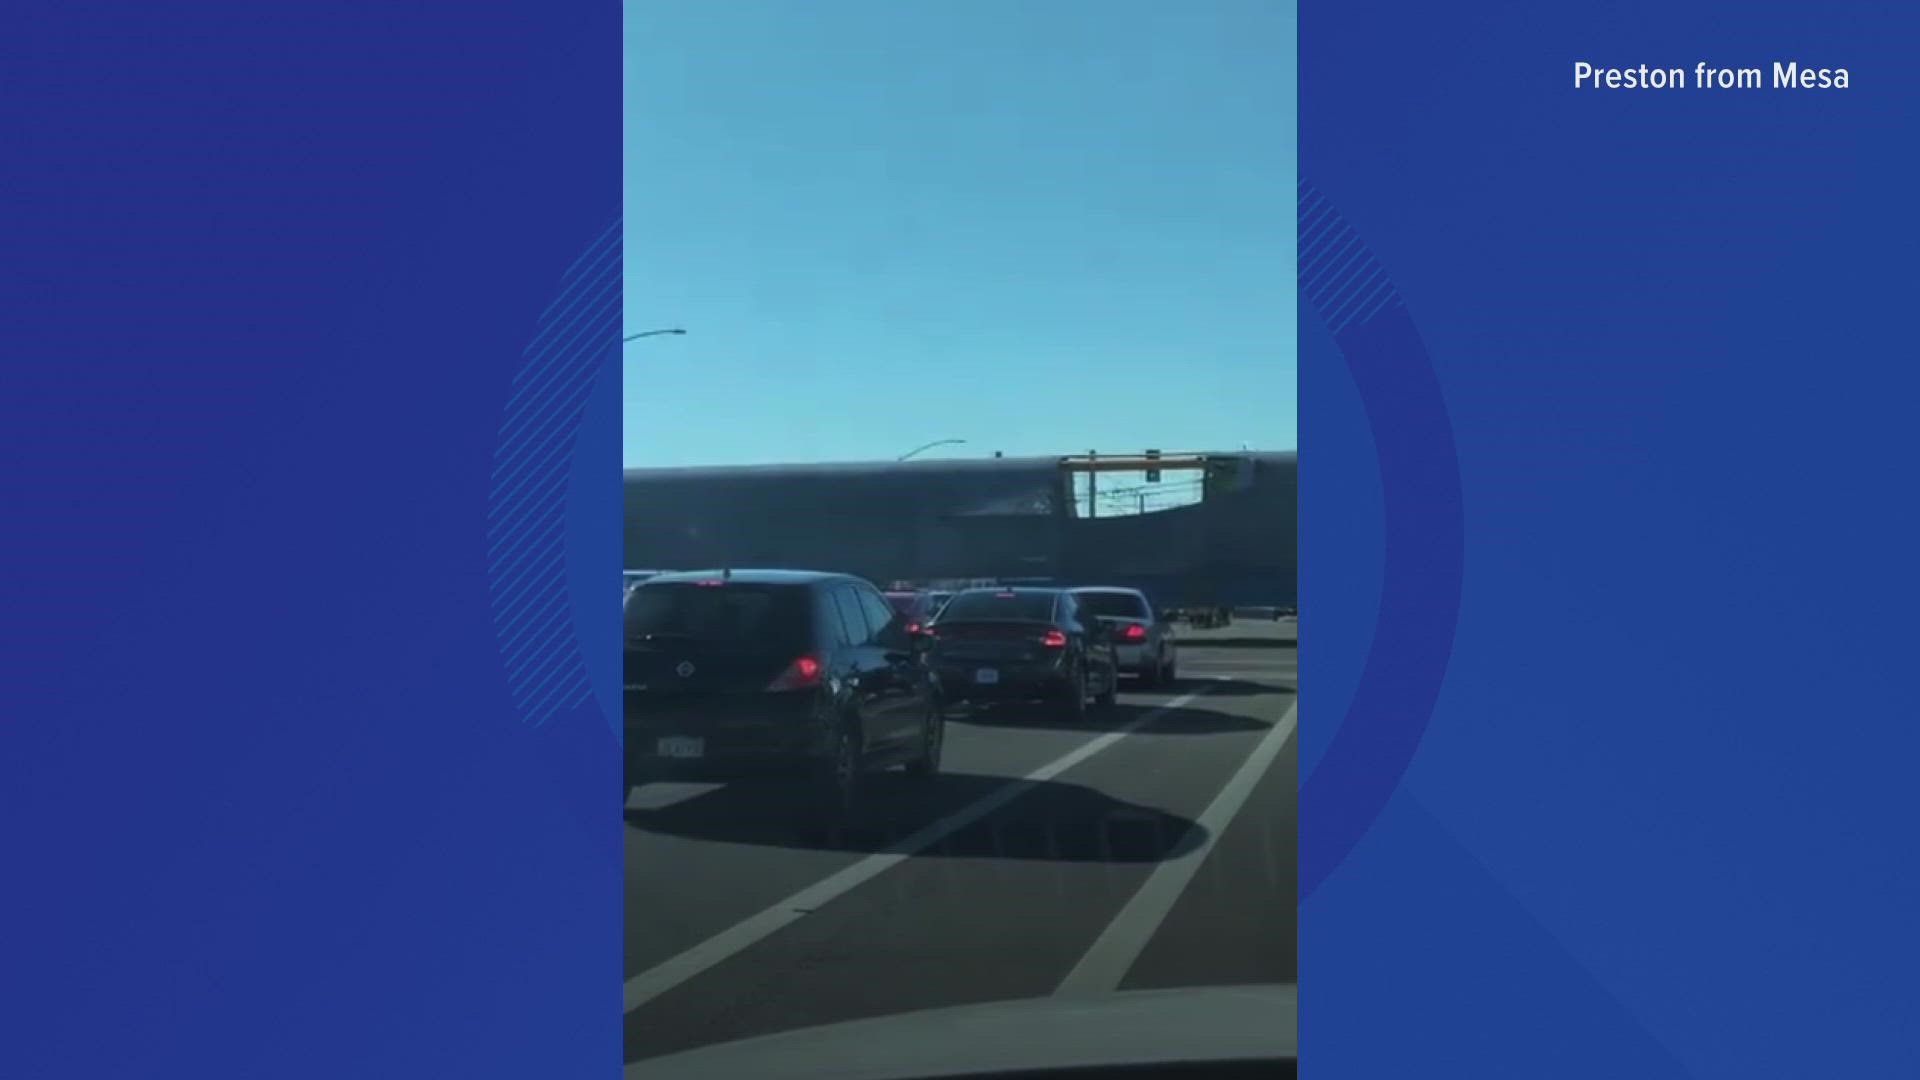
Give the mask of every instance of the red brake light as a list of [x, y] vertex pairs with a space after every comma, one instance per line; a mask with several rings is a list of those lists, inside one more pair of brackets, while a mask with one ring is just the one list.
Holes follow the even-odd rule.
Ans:
[[722, 580], [700, 580], [694, 583], [700, 587], [718, 587], [724, 584]]
[[918, 634], [921, 630], [920, 624], [916, 622], [910, 622], [905, 629], [908, 634]]
[[1144, 640], [1146, 633], [1143, 626], [1136, 624], [1131, 624], [1126, 627], [1123, 636], [1130, 641], [1135, 641]]
[[1065, 634], [1058, 629], [1047, 630], [1042, 640], [1043, 646], [1051, 648], [1063, 648], [1067, 643]]
[[821, 672], [821, 666], [817, 660], [809, 656], [802, 656], [791, 663], [767, 688], [771, 691], [780, 691], [810, 688], [819, 684]]

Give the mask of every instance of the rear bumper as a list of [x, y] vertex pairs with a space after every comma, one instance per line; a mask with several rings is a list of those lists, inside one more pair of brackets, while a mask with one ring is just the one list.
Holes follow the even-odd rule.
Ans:
[[[1002, 663], [990, 661], [939, 661], [935, 666], [944, 698], [950, 701], [966, 702], [1026, 701], [1057, 696], [1068, 691], [1067, 674], [1059, 661], [1041, 664], [1027, 663]], [[978, 675], [983, 669], [995, 672], [995, 682], [981, 683]]]
[[643, 783], [651, 780], [778, 773], [805, 769], [832, 759], [830, 713], [815, 699], [780, 701], [762, 695], [683, 702], [664, 707], [629, 697], [624, 716], [623, 762], [628, 784]]
[[1135, 673], [1150, 672], [1156, 665], [1157, 659], [1145, 644], [1114, 645], [1116, 667], [1123, 672]]

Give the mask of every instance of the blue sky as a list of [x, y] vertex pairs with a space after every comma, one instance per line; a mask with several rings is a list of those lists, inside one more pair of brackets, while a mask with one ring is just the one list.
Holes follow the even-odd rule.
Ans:
[[1165, 449], [1292, 449], [1295, 445], [1295, 6], [1292, 0], [1044, 0], [725, 0], [708, 4], [631, 0], [625, 4], [625, 319], [628, 332], [679, 325], [689, 333], [624, 345], [624, 458], [626, 466], [890, 459], [935, 438], [968, 440], [923, 456], [987, 456]]

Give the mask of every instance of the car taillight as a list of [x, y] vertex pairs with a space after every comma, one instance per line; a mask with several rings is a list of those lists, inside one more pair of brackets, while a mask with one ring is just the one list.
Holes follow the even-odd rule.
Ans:
[[909, 634], [917, 634], [921, 632], [921, 626], [917, 623], [909, 623], [906, 628], [906, 632]]
[[1063, 648], [1067, 643], [1066, 636], [1060, 630], [1054, 629], [1046, 632], [1041, 641], [1043, 646], [1051, 648]]
[[1137, 641], [1144, 640], [1146, 633], [1143, 626], [1136, 624], [1131, 624], [1126, 627], [1122, 635], [1126, 640], [1133, 641]]
[[822, 666], [811, 656], [802, 656], [794, 661], [766, 688], [770, 691], [784, 691], [810, 688], [819, 685]]

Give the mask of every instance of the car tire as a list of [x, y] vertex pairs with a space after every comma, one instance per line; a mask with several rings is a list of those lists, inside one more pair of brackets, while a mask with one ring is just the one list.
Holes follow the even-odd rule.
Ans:
[[1088, 710], [1089, 685], [1084, 667], [1070, 679], [1061, 703], [1061, 710], [1064, 717], [1071, 721], [1080, 721], [1086, 717]]
[[938, 774], [944, 741], [944, 709], [937, 700], [930, 708], [924, 722], [922, 752], [920, 756], [906, 764], [905, 771], [910, 776], [923, 779]]
[[820, 765], [815, 780], [815, 810], [828, 821], [837, 823], [849, 820], [856, 813], [865, 772], [865, 755], [861, 746], [857, 728], [850, 724], [841, 724], [835, 732], [831, 757]]
[[1109, 667], [1103, 690], [1096, 699], [1098, 706], [1102, 709], [1110, 709], [1116, 704], [1119, 678], [1118, 666]]
[[1145, 689], [1155, 689], [1160, 685], [1163, 665], [1157, 660], [1154, 666], [1139, 672], [1138, 679], [1141, 687]]
[[1174, 687], [1178, 684], [1177, 655], [1166, 659], [1164, 668], [1159, 674], [1160, 684], [1166, 687]]

